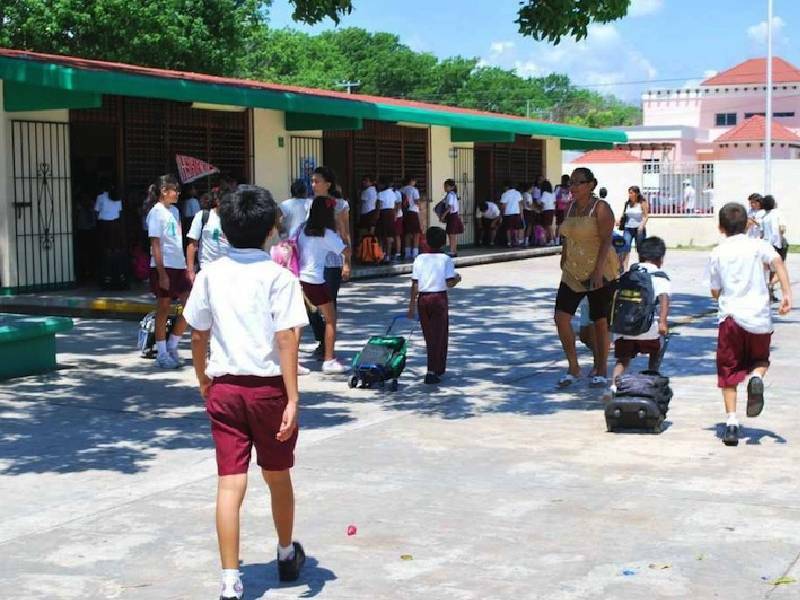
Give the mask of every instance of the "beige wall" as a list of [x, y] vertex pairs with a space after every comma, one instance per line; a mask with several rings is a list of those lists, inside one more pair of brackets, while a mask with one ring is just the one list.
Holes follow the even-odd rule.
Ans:
[[[0, 250], [0, 287], [14, 287], [26, 285], [33, 282], [19, 281], [16, 267], [17, 261], [15, 240], [17, 219], [13, 204], [15, 196], [13, 173], [12, 138], [12, 120], [28, 121], [69, 122], [69, 114], [68, 110], [5, 113], [2, 103], [2, 81], [0, 81]], [[57, 198], [56, 207], [61, 207], [64, 214], [53, 217], [70, 220], [72, 212], [71, 189], [65, 190], [66, 196]], [[70, 280], [74, 278], [73, 262], [67, 261], [64, 272], [58, 272], [62, 279]], [[72, 256], [71, 243], [65, 238], [60, 241], [65, 246], [60, 249], [67, 257]], [[63, 150], [66, 154], [64, 161], [68, 170], [70, 165], [69, 146], [68, 142]], [[49, 148], [48, 144], [43, 144], [41, 148]], [[36, 259], [31, 255], [28, 262]], [[30, 218], [35, 218], [32, 211]]]
[[[428, 214], [428, 224], [443, 226], [433, 212], [433, 207], [444, 196], [443, 183], [446, 179], [455, 177], [453, 170], [453, 159], [450, 153], [451, 148], [473, 148], [474, 144], [470, 142], [452, 142], [450, 138], [450, 128], [445, 126], [430, 126], [430, 187], [431, 193]], [[460, 189], [458, 194], [474, 198], [474, 183], [469, 190]]]
[[[290, 139], [291, 135], [298, 136], [322, 138], [322, 131], [297, 131], [287, 132], [285, 128], [284, 115], [282, 111], [262, 109], [253, 109], [254, 156], [254, 183], [270, 190], [278, 202], [289, 197], [289, 190], [291, 183], [291, 158]], [[283, 141], [283, 148], [278, 144], [281, 137]], [[323, 157], [319, 156], [319, 163], [322, 164]]]
[[554, 186], [560, 183], [562, 174], [570, 172], [566, 170], [566, 166], [562, 164], [562, 153], [560, 143], [560, 139], [556, 138], [544, 138], [544, 172], [545, 176]]

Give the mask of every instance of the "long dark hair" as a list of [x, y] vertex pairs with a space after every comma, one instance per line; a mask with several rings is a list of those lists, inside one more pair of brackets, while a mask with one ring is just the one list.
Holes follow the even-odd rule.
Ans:
[[326, 229], [336, 231], [334, 209], [337, 201], [332, 197], [328, 196], [316, 196], [313, 201], [310, 210], [308, 220], [304, 229], [304, 233], [310, 237], [324, 237]]
[[452, 187], [452, 190], [449, 190], [457, 194], [458, 196], [458, 192], [456, 183], [454, 179], [446, 179], [443, 186]]
[[157, 181], [148, 187], [147, 194], [147, 199], [144, 208], [144, 213], [146, 216], [159, 200], [161, 195], [161, 190], [167, 187], [171, 186], [175, 187], [178, 192], [180, 191], [180, 183], [176, 176], [172, 174], [165, 174], [158, 177]]
[[[636, 202], [640, 204], [640, 203], [644, 202], [645, 199], [641, 192], [639, 186], [635, 186], [630, 186], [628, 189], [629, 192], [633, 191], [635, 194], [637, 199]], [[630, 198], [627, 203], [630, 204]]]

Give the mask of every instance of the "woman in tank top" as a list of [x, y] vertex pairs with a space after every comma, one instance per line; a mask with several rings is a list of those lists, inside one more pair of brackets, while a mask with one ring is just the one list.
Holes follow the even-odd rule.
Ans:
[[623, 213], [620, 219], [620, 229], [623, 230], [626, 252], [620, 256], [623, 266], [623, 271], [627, 270], [629, 257], [630, 253], [633, 248], [633, 243], [635, 240], [637, 253], [641, 242], [646, 238], [646, 224], [649, 217], [649, 206], [647, 200], [642, 196], [639, 186], [631, 186], [628, 190], [628, 199], [623, 210]]

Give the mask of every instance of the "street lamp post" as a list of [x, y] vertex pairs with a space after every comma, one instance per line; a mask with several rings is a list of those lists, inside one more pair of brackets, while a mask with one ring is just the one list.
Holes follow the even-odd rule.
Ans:
[[773, 78], [773, 60], [772, 56], [773, 34], [773, 0], [767, 0], [768, 4], [767, 35], [767, 55], [766, 76], [767, 80], [765, 116], [765, 140], [764, 173], [765, 178], [764, 185], [764, 193], [767, 194], [771, 193], [771, 175], [772, 133], [771, 129], [772, 123]]

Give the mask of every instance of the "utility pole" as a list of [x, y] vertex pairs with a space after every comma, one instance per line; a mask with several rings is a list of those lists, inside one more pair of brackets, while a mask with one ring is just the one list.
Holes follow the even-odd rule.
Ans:
[[360, 81], [352, 81], [349, 80], [345, 81], [341, 81], [336, 83], [334, 87], [341, 88], [347, 88], [347, 94], [352, 94], [352, 88], [360, 87], [361, 83]]
[[771, 194], [771, 158], [772, 134], [771, 129], [772, 121], [773, 87], [772, 49], [773, 41], [773, 0], [768, 0], [767, 39], [767, 59], [766, 72], [767, 84], [766, 97], [765, 120], [765, 148], [764, 171], [765, 180], [764, 183], [764, 194]]

